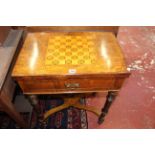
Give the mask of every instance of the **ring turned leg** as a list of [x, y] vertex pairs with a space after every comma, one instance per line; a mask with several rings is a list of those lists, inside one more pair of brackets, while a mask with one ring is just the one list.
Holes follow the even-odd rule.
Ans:
[[37, 121], [38, 119], [40, 128], [44, 128], [45, 126], [43, 119], [43, 113], [40, 107], [39, 108], [39, 103], [38, 105], [39, 101], [37, 95], [29, 95], [28, 98], [35, 111], [37, 116]]
[[104, 107], [102, 109], [101, 115], [100, 115], [98, 120], [98, 124], [100, 124], [104, 122], [104, 118], [108, 112], [110, 107], [114, 100], [117, 95], [117, 92], [111, 91], [109, 91], [107, 97], [106, 96], [106, 101]]

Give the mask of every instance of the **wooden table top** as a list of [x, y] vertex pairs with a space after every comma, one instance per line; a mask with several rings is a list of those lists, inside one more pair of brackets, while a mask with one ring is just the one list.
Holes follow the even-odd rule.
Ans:
[[31, 76], [37, 76], [54, 75], [87, 74], [108, 74], [127, 73], [127, 70], [122, 51], [115, 37], [112, 33], [108, 32], [53, 32], [45, 33], [28, 33], [13, 70], [12, 77]]

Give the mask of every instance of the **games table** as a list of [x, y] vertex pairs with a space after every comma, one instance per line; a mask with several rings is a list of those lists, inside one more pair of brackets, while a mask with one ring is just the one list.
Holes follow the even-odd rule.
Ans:
[[[127, 69], [122, 51], [114, 35], [110, 32], [41, 32], [37, 32], [35, 33], [28, 33], [13, 70], [12, 76], [17, 82], [21, 88], [24, 94], [28, 96], [37, 113], [41, 124], [52, 114], [65, 108], [72, 106], [80, 109], [84, 109], [90, 111], [99, 116], [98, 124], [104, 122], [104, 118], [108, 111], [110, 106], [114, 100], [118, 92], [121, 88], [124, 81], [130, 74]], [[47, 94], [68, 94], [78, 94], [73, 97], [66, 97], [64, 104], [57, 107], [48, 111], [44, 114], [40, 111], [38, 104], [38, 95], [43, 95]], [[84, 95], [95, 92], [104, 92], [108, 92], [107, 98], [104, 106], [101, 111], [95, 107], [91, 107], [78, 102], [81, 94]]]

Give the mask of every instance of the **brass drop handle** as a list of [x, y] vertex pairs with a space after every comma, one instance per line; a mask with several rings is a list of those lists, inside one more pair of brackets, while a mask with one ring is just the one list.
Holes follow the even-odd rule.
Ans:
[[80, 84], [78, 83], [65, 83], [65, 87], [68, 88], [74, 89], [75, 88], [79, 88]]

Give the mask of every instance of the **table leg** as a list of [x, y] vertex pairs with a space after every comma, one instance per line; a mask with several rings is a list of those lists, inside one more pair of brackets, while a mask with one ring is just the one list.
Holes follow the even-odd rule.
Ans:
[[101, 115], [100, 115], [98, 120], [98, 124], [100, 124], [104, 122], [104, 118], [107, 114], [111, 105], [112, 104], [114, 100], [117, 95], [117, 92], [115, 91], [109, 91], [107, 97], [106, 96], [106, 101], [104, 107], [102, 109]]
[[36, 113], [37, 117], [37, 121], [39, 121], [39, 126], [40, 128], [44, 128], [45, 126], [45, 124], [43, 120], [43, 112], [40, 107], [39, 105], [39, 101], [37, 95], [28, 95], [28, 97], [27, 95], [28, 99], [33, 107]]

